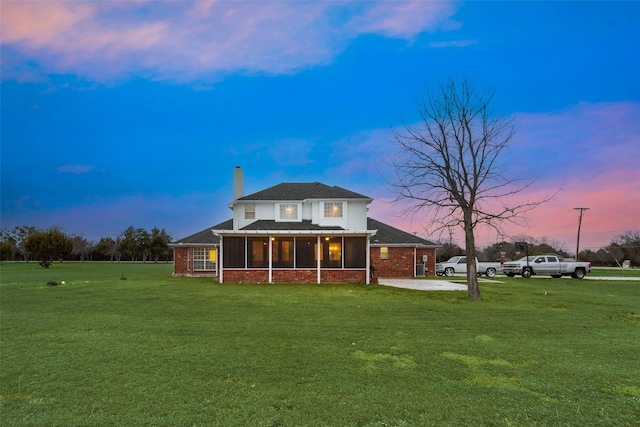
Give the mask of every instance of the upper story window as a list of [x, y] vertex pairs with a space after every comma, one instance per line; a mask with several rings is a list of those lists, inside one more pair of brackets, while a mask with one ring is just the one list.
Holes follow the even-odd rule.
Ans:
[[254, 204], [245, 204], [244, 209], [245, 214], [244, 217], [247, 220], [251, 220], [256, 218], [256, 205]]
[[343, 202], [324, 202], [324, 218], [343, 218]]
[[279, 204], [279, 220], [299, 220], [298, 209], [298, 204]]

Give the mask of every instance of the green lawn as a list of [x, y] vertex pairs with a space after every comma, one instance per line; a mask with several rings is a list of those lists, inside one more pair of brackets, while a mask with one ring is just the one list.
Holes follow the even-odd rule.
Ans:
[[[470, 301], [465, 292], [425, 292], [370, 285], [219, 285], [208, 279], [171, 278], [172, 266], [163, 264], [56, 263], [47, 271], [32, 263], [1, 264], [0, 426], [406, 426], [636, 426], [640, 424], [640, 282], [499, 278], [503, 283], [481, 283], [484, 302]], [[60, 286], [46, 286], [47, 281], [57, 281]]]
[[640, 277], [640, 269], [636, 268], [623, 269], [621, 268], [597, 268], [592, 268], [590, 275], [602, 277], [620, 277], [635, 278]]

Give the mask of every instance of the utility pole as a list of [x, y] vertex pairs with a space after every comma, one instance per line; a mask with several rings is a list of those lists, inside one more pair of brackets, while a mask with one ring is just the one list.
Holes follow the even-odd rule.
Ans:
[[591, 209], [589, 208], [581, 207], [579, 208], [573, 208], [574, 210], [578, 210], [580, 211], [577, 237], [576, 256], [576, 261], [579, 261], [578, 256], [579, 258], [579, 248], [580, 236], [581, 224], [584, 211]]

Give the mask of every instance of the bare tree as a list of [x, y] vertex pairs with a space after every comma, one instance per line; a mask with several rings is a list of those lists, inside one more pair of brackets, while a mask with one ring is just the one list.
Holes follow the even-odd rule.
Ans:
[[87, 240], [86, 238], [74, 234], [71, 238], [73, 244], [72, 255], [80, 257], [80, 261], [84, 263], [86, 258], [93, 249], [95, 245]]
[[477, 300], [481, 299], [474, 259], [476, 253], [474, 231], [477, 225], [484, 224], [502, 233], [501, 224], [505, 222], [519, 222], [527, 211], [550, 199], [514, 202], [514, 197], [532, 185], [533, 181], [516, 177], [508, 178], [503, 175], [504, 166], [499, 163], [500, 156], [508, 146], [514, 134], [514, 122], [512, 118], [493, 114], [490, 106], [494, 92], [479, 93], [471, 83], [463, 79], [459, 84], [451, 78], [437, 86], [437, 90], [418, 98], [417, 105], [421, 120], [418, 125], [404, 125], [401, 131], [393, 130], [394, 139], [399, 149], [398, 155], [391, 160], [395, 175], [389, 181], [396, 195], [396, 202], [409, 201], [405, 214], [424, 214], [428, 211], [432, 223], [430, 232], [458, 227], [464, 228], [467, 267], [468, 295]]

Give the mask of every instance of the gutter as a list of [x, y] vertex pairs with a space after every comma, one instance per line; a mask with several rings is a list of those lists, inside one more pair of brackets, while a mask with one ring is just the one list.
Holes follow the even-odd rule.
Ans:
[[308, 235], [363, 235], [374, 236], [377, 232], [377, 230], [236, 230], [218, 230], [212, 229], [213, 234], [217, 236], [232, 235]]

